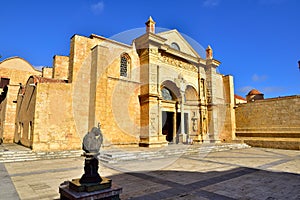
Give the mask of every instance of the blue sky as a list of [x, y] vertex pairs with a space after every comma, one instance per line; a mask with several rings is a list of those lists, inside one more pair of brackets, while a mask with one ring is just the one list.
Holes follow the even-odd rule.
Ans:
[[264, 93], [266, 97], [273, 97], [300, 94], [300, 73], [297, 62], [300, 58], [300, 1], [296, 0], [206, 0], [164, 1], [158, 0], [146, 1], [90, 0], [77, 0], [25, 1], [7, 0], [0, 3], [0, 50], [1, 60], [13, 56], [19, 56], [25, 58], [34, 66], [51, 66], [53, 55], [69, 55], [70, 38], [75, 34], [88, 36], [93, 33], [107, 37], [135, 28], [143, 28], [146, 21], [151, 14], [158, 27], [170, 29], [174, 28], [192, 38], [205, 47], [210, 44], [214, 51], [214, 58], [222, 62], [219, 68], [220, 73], [234, 75], [235, 93], [244, 97], [253, 87]]

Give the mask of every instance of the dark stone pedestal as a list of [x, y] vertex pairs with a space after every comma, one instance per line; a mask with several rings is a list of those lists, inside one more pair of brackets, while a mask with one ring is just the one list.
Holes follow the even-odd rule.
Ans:
[[99, 163], [99, 162], [97, 158], [97, 154], [85, 153], [84, 156], [86, 157], [85, 160], [84, 173], [79, 181], [81, 184], [98, 183], [102, 181], [102, 179], [98, 173]]
[[71, 181], [68, 181], [60, 185], [59, 189], [60, 197], [61, 195], [61, 200], [119, 200], [119, 196], [122, 192], [122, 188], [117, 186], [113, 184], [112, 183], [111, 179], [106, 178], [102, 176], [102, 181], [99, 183], [82, 184], [78, 181], [81, 179], [75, 179]]

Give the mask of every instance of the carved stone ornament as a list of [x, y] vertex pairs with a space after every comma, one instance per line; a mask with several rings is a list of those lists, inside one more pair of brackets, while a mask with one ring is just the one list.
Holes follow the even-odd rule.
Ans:
[[173, 65], [177, 67], [182, 68], [186, 70], [194, 72], [198, 72], [198, 71], [197, 67], [189, 63], [184, 62], [167, 56], [163, 56], [159, 54], [160, 55], [159, 58], [160, 61], [167, 64]]

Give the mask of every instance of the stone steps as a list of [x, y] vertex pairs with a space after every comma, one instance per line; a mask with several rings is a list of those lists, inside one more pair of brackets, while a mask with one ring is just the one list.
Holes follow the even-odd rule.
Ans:
[[20, 151], [16, 150], [2, 150], [4, 151], [0, 151], [0, 163], [17, 162], [26, 161], [30, 161], [46, 159], [52, 159], [65, 158], [69, 158], [80, 157], [81, 153], [82, 155], [82, 150], [73, 151], [75, 150], [69, 151], [47, 152], [36, 152], [29, 150], [24, 150]]
[[[205, 154], [210, 152], [223, 151], [234, 149], [250, 148], [250, 146], [243, 144], [236, 143], [228, 144], [224, 144], [211, 144], [189, 145], [170, 145], [166, 147], [162, 148], [155, 149], [145, 148], [138, 148], [127, 149], [123, 148], [117, 149], [105, 149], [100, 151], [99, 157], [100, 162], [109, 163], [113, 163], [124, 162], [134, 160], [146, 160], [159, 159], [177, 156], [199, 154]], [[21, 149], [23, 150], [11, 148], [9, 149], [0, 149], [0, 163], [2, 163], [28, 161], [51, 159], [70, 158], [77, 158], [81, 156], [83, 152], [82, 150], [61, 151], [53, 152], [35, 152], [29, 149]]]
[[116, 150], [102, 152], [99, 157], [100, 162], [109, 163], [113, 163], [124, 162], [134, 160], [146, 160], [166, 158], [171, 157], [184, 155], [203, 154], [211, 152], [224, 151], [234, 149], [250, 148], [250, 146], [243, 144], [203, 144], [199, 145], [173, 145], [160, 149], [144, 151], [127, 151], [123, 150], [115, 151]]

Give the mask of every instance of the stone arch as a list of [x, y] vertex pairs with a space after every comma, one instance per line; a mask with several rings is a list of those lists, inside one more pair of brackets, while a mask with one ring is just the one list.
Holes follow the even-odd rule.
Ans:
[[163, 87], [164, 88], [166, 88], [169, 92], [170, 90], [170, 92], [172, 96], [172, 100], [178, 100], [180, 97], [180, 93], [179, 89], [173, 81], [167, 80], [165, 81], [163, 81], [160, 88], [162, 92]]
[[185, 97], [187, 102], [193, 102], [198, 100], [198, 93], [196, 89], [192, 86], [191, 85], [187, 85], [185, 93]]

